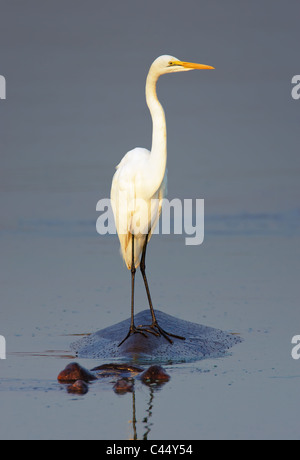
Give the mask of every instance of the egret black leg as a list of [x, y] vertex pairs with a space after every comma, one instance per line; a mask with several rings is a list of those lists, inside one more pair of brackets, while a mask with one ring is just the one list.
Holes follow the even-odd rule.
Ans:
[[134, 322], [134, 297], [135, 277], [136, 271], [134, 259], [134, 236], [132, 233], [132, 253], [131, 274], [131, 322], [129, 330], [127, 336], [122, 340], [118, 346], [121, 346], [130, 336], [131, 335], [135, 333], [140, 333], [145, 337], [147, 337], [144, 330], [140, 328], [136, 328]]
[[140, 268], [144, 282], [147, 295], [150, 309], [152, 318], [152, 322], [155, 322], [156, 320], [155, 314], [153, 306], [151, 297], [148, 283], [145, 271], [146, 266], [145, 265], [146, 251], [148, 240], [148, 234], [147, 234], [143, 248], [143, 250], [140, 264]]
[[162, 336], [166, 338], [170, 343], [174, 343], [170, 338], [170, 336], [178, 339], [185, 340], [185, 337], [180, 336], [164, 331], [158, 324], [154, 310], [151, 297], [148, 283], [145, 271], [146, 266], [145, 265], [146, 252], [148, 241], [149, 234], [147, 234], [144, 245], [141, 259], [140, 268], [144, 282], [147, 295], [150, 309], [152, 318], [152, 324], [149, 326], [141, 326], [148, 332], [154, 333], [154, 335]]
[[134, 294], [135, 282], [135, 278], [136, 270], [134, 260], [134, 235], [132, 235], [132, 255], [131, 274], [131, 326], [129, 327], [133, 328], [134, 326]]

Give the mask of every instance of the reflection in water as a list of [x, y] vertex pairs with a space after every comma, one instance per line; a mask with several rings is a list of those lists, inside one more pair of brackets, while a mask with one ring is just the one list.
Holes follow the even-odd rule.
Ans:
[[[152, 365], [144, 371], [141, 367], [134, 366], [126, 363], [108, 363], [97, 366], [89, 371], [76, 362], [71, 362], [58, 375], [57, 380], [62, 384], [68, 384], [67, 389], [68, 393], [73, 393], [83, 395], [87, 393], [89, 388], [88, 385], [109, 377], [110, 383], [114, 383], [113, 388], [114, 392], [119, 395], [123, 395], [128, 393], [132, 393], [132, 419], [128, 422], [132, 424], [133, 434], [131, 439], [136, 440], [141, 439], [146, 441], [153, 425], [151, 421], [155, 393], [161, 389], [171, 378], [164, 369], [164, 368], [158, 365]], [[136, 415], [137, 411], [136, 396], [136, 384], [140, 385], [144, 388], [149, 389], [149, 398], [145, 410], [145, 414], [140, 424], [143, 429], [143, 434], [141, 438], [138, 437], [138, 421]]]
[[135, 394], [135, 390], [133, 390], [132, 397], [132, 401], [133, 413], [132, 417], [133, 435], [133, 439], [135, 440], [139, 439], [137, 437], [136, 420], [136, 405]]
[[151, 415], [152, 417], [152, 412], [154, 396], [154, 391], [153, 387], [150, 386], [150, 398], [148, 404], [148, 408], [146, 409], [147, 415], [143, 420], [144, 421], [146, 430], [143, 436], [143, 439], [146, 440], [148, 439], [148, 435], [151, 430], [152, 423], [150, 421]]
[[149, 398], [145, 412], [145, 416], [142, 421], [143, 428], [144, 432], [141, 439], [138, 437], [137, 428], [138, 422], [136, 418], [136, 396], [135, 389], [133, 389], [132, 396], [132, 418], [133, 436], [132, 440], [140, 440], [138, 439], [148, 440], [148, 435], [150, 432], [153, 424], [150, 420], [152, 416], [152, 411], [154, 404], [154, 396], [156, 391], [161, 388], [163, 384], [150, 384], [152, 385], [147, 385], [149, 389]]

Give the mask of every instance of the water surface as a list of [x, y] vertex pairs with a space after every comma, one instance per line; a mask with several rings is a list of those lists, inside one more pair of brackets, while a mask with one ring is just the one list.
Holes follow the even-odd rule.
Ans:
[[[298, 74], [299, 2], [263, 2], [254, 1], [247, 6], [233, 2], [156, 2], [136, 8], [135, 2], [62, 2], [2, 2], [0, 36], [1, 72], [7, 79], [7, 101], [0, 101], [1, 131], [0, 211], [1, 294], [0, 331], [7, 341], [7, 360], [0, 360], [1, 439], [182, 439], [299, 438], [299, 361], [291, 359], [292, 336], [300, 334], [299, 285], [299, 140], [299, 102], [291, 99], [291, 76]], [[100, 198], [108, 198], [114, 168], [126, 151], [136, 146], [150, 147], [151, 125], [143, 94], [146, 71], [154, 58], [166, 52], [183, 59], [215, 65], [215, 72], [192, 72], [161, 78], [158, 92], [166, 110], [168, 129], [169, 198], [203, 198], [205, 202], [205, 239], [201, 247], [184, 246], [185, 235], [157, 235], [152, 238], [148, 253], [147, 270], [154, 303], [161, 310], [182, 319], [239, 334], [245, 340], [224, 357], [165, 365], [172, 380], [158, 388], [136, 383], [134, 394], [115, 395], [110, 379], [93, 383], [85, 396], [72, 396], [55, 380], [59, 372], [75, 358], [69, 348], [74, 339], [127, 319], [130, 311], [130, 275], [121, 261], [116, 236], [99, 236], [96, 231], [96, 204]], [[138, 276], [136, 303], [138, 313], [148, 306], [141, 280]], [[79, 358], [80, 364], [90, 369], [104, 362]]]

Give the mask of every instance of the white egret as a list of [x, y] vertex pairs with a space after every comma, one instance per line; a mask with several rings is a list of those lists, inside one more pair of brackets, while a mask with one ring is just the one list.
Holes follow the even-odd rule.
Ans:
[[[166, 186], [167, 174], [166, 170], [167, 152], [166, 124], [164, 110], [157, 97], [156, 86], [158, 78], [164, 74], [195, 69], [214, 69], [210, 66], [181, 61], [171, 55], [164, 55], [159, 57], [152, 63], [146, 81], [146, 100], [152, 119], [153, 127], [151, 152], [142, 148], [136, 148], [128, 152], [123, 158], [117, 167], [112, 181], [111, 194], [111, 202], [120, 243], [121, 253], [128, 269], [131, 270], [131, 322], [129, 332], [119, 346], [132, 334], [139, 333], [147, 337], [147, 332], [159, 336], [163, 336], [172, 344], [170, 336], [184, 340], [185, 338], [165, 331], [159, 326], [154, 311], [145, 271], [145, 261], [147, 245], [160, 216], [162, 200], [166, 192]], [[139, 265], [143, 277], [152, 318], [152, 324], [136, 326], [134, 322], [134, 289], [136, 269]]]

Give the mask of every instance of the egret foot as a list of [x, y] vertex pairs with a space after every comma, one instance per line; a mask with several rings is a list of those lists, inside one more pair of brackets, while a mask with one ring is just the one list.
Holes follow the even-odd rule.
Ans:
[[170, 336], [181, 340], [186, 340], [186, 338], [181, 336], [180, 336], [167, 332], [158, 325], [157, 320], [150, 325], [146, 326], [139, 326], [139, 328], [143, 328], [142, 330], [153, 334], [157, 336], [162, 336], [168, 341], [172, 344], [173, 342], [170, 338]]
[[145, 338], [148, 338], [146, 334], [146, 332], [148, 332], [156, 336], [160, 336], [160, 334], [155, 331], [147, 330], [149, 329], [144, 329], [143, 326], [135, 327], [137, 326], [130, 326], [129, 332], [128, 333], [126, 337], [119, 343], [118, 347], [119, 347], [132, 335], [138, 333], [142, 334]]

